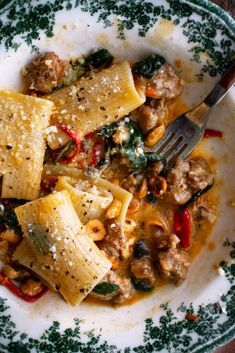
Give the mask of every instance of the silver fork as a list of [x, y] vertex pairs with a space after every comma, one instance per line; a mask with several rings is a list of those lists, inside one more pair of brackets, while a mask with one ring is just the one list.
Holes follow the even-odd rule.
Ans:
[[209, 115], [211, 108], [217, 105], [228, 93], [235, 83], [235, 61], [234, 59], [231, 66], [221, 79], [215, 86], [203, 102], [189, 111], [180, 116], [168, 126], [164, 135], [160, 142], [151, 149], [152, 152], [155, 152], [165, 160], [165, 171], [172, 167], [177, 160], [186, 158], [200, 141], [204, 134]]

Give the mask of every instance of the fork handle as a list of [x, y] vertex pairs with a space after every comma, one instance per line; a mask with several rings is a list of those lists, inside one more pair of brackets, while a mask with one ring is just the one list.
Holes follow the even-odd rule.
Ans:
[[221, 79], [215, 86], [209, 94], [204, 101], [204, 103], [210, 107], [212, 107], [216, 105], [220, 102], [233, 86], [235, 83], [235, 60], [233, 60], [232, 64], [228, 70], [226, 72]]

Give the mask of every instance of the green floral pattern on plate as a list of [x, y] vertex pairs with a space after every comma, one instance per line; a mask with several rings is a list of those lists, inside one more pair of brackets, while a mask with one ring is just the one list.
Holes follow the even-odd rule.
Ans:
[[[175, 24], [181, 26], [191, 48], [192, 60], [201, 63], [201, 57], [202, 53], [208, 53], [208, 59], [206, 63], [202, 65], [201, 71], [198, 76], [202, 77], [206, 73], [213, 77], [223, 72], [228, 66], [234, 54], [232, 47], [232, 41], [235, 37], [235, 26], [231, 24], [231, 30], [229, 30], [227, 25], [217, 20], [216, 6], [210, 5], [211, 13], [197, 5], [203, 4], [203, 1], [187, 1], [169, 0], [165, 2], [165, 6], [161, 5], [156, 1], [140, 1], [112, 0], [106, 1], [98, 0], [52, 0], [45, 3], [36, 1], [27, 2], [23, 0], [0, 0], [0, 16], [4, 15], [2, 20], [0, 20], [0, 45], [4, 45], [7, 50], [11, 48], [17, 50], [23, 40], [32, 50], [37, 51], [37, 42], [40, 38], [40, 31], [43, 31], [47, 37], [53, 37], [53, 28], [55, 24], [55, 16], [58, 11], [64, 10], [68, 11], [78, 7], [83, 11], [93, 15], [98, 13], [98, 22], [103, 22], [105, 27], [112, 26], [111, 14], [119, 15], [118, 24], [118, 38], [124, 39], [126, 31], [131, 30], [134, 26], [138, 26], [139, 35], [144, 37], [149, 29], [153, 27], [159, 18], [167, 19]], [[216, 38], [218, 31], [222, 34], [220, 40]], [[199, 20], [195, 19], [194, 13], [199, 14]]]
[[[0, 50], [7, 51], [13, 50], [17, 51], [23, 41], [34, 51], [38, 50], [37, 43], [43, 33], [48, 38], [53, 37], [56, 13], [60, 11], [69, 11], [78, 8], [92, 16], [98, 15], [98, 22], [102, 23], [105, 28], [112, 26], [112, 14], [118, 15], [118, 27], [117, 38], [123, 41], [127, 32], [137, 25], [139, 37], [145, 37], [147, 33], [155, 24], [158, 19], [166, 19], [179, 26], [188, 43], [192, 61], [199, 63], [201, 67], [200, 78], [206, 73], [213, 77], [223, 72], [226, 68], [234, 55], [233, 44], [235, 37], [235, 25], [229, 17], [215, 6], [203, 0], [180, 1], [172, 0], [165, 1], [113, 0], [106, 1], [96, 0], [53, 0], [47, 1], [0, 0]], [[164, 313], [156, 324], [152, 318], [146, 319], [142, 345], [134, 347], [127, 347], [122, 351], [126, 353], [149, 353], [154, 352], [187, 353], [206, 353], [235, 335], [235, 263], [222, 262], [221, 265], [226, 273], [226, 277], [230, 284], [230, 288], [228, 292], [222, 295], [218, 302], [197, 307], [192, 304], [188, 306], [182, 304], [175, 314], [168, 304], [161, 305]], [[81, 333], [81, 323], [77, 318], [72, 328], [61, 330], [60, 323], [55, 321], [39, 338], [34, 338], [27, 334], [20, 332], [9, 312], [7, 300], [0, 298], [0, 353], [68, 353], [72, 352], [95, 353], [116, 353], [121, 352], [117, 347], [111, 345], [93, 332], [89, 332], [83, 340]], [[230, 258], [235, 259], [235, 243], [226, 241], [224, 245], [230, 248]], [[191, 313], [195, 314], [199, 319], [194, 321], [187, 319], [186, 315]], [[202, 64], [202, 53], [207, 53], [208, 59], [206, 63]], [[224, 21], [219, 21], [217, 16], [221, 17]]]
[[[155, 324], [152, 319], [147, 319], [145, 329], [143, 340], [144, 344], [137, 347], [125, 348], [123, 353], [153, 353], [162, 351], [172, 353], [206, 353], [229, 337], [226, 333], [234, 334], [235, 326], [235, 263], [230, 263], [223, 261], [221, 265], [231, 286], [228, 292], [222, 296], [218, 302], [205, 305], [201, 305], [196, 309], [193, 304], [186, 306], [182, 303], [176, 312], [183, 314], [183, 319], [179, 319], [168, 306], [168, 304], [161, 305], [165, 313], [160, 317], [159, 324]], [[95, 335], [92, 331], [88, 333], [86, 340], [81, 340], [80, 331], [80, 321], [75, 318], [75, 326], [61, 331], [59, 322], [55, 322], [43, 333], [39, 339], [35, 339], [24, 333], [18, 331], [10, 315], [7, 313], [8, 307], [5, 300], [0, 298], [0, 338], [1, 336], [0, 349], [0, 353], [30, 353], [33, 348], [36, 353], [69, 353], [73, 352], [92, 353], [121, 353], [120, 350], [104, 341], [100, 335]], [[223, 245], [230, 248], [230, 255], [231, 259], [235, 259], [235, 243], [228, 240]], [[197, 319], [192, 321], [185, 316], [192, 313]], [[196, 334], [196, 340], [192, 338], [192, 334]], [[225, 317], [221, 322], [221, 316]]]

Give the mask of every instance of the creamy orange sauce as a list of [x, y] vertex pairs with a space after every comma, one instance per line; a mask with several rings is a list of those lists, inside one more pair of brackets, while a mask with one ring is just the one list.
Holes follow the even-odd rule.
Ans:
[[[173, 230], [173, 213], [174, 207], [171, 203], [159, 198], [155, 204], [150, 204], [142, 200], [141, 201], [141, 206], [138, 212], [133, 214], [130, 212], [127, 213], [127, 218], [135, 221], [137, 225], [136, 231], [129, 235], [129, 238], [135, 236], [135, 241], [144, 237], [146, 239], [151, 238], [153, 229], [154, 228], [145, 226], [146, 222], [150, 220], [163, 220], [166, 224], [168, 228], [167, 231], [172, 234]], [[205, 219], [194, 223], [192, 230], [190, 247], [186, 251], [188, 252], [193, 266], [193, 261], [198, 254], [199, 254], [203, 247], [207, 246], [212, 251], [216, 245], [211, 241], [208, 245], [208, 239], [213, 229], [215, 223], [211, 223]], [[189, 109], [188, 105], [180, 98], [179, 98], [168, 104], [169, 112], [168, 119], [168, 123]], [[142, 298], [153, 293], [155, 291], [157, 291], [169, 281], [158, 277], [156, 286], [150, 293], [142, 292], [137, 292], [132, 298], [121, 305], [130, 305], [135, 303]], [[216, 159], [209, 154], [209, 151], [205, 150], [205, 143], [201, 142], [197, 147], [192, 154], [193, 157], [203, 157], [207, 159], [213, 169], [215, 169], [216, 163]], [[208, 202], [211, 209], [216, 215], [216, 206], [218, 203], [217, 186], [215, 186], [199, 199]], [[112, 302], [104, 302], [92, 297], [88, 297], [85, 301], [92, 305], [119, 306], [116, 304], [112, 304]], [[115, 168], [115, 172], [110, 171], [109, 177], [111, 178], [115, 176], [115, 179], [120, 181], [125, 177], [120, 169]]]
[[168, 115], [167, 124], [168, 124], [182, 114], [188, 111], [190, 107], [185, 103], [181, 97], [179, 97], [174, 100], [170, 102], [167, 104], [168, 110]]

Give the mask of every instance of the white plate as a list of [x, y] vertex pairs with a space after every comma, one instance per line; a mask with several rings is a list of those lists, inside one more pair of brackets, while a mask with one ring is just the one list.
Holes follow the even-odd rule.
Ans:
[[[57, 294], [50, 293], [34, 304], [27, 304], [16, 298], [5, 287], [0, 287], [0, 352], [74, 353], [161, 352], [201, 352], [206, 353], [235, 336], [235, 245], [234, 238], [235, 224], [234, 209], [228, 206], [228, 201], [235, 198], [235, 146], [234, 142], [235, 120], [235, 89], [211, 114], [210, 126], [224, 131], [224, 139], [210, 139], [205, 142], [205, 149], [218, 160], [216, 182], [220, 195], [218, 220], [211, 236], [206, 242], [202, 251], [192, 264], [187, 280], [181, 287], [166, 286], [135, 304], [118, 308], [84, 304], [74, 308], [69, 307]], [[21, 90], [20, 69], [34, 57], [37, 52], [54, 51], [63, 58], [87, 54], [92, 48], [105, 47], [116, 57], [137, 60], [153, 52], [159, 52], [171, 63], [185, 80], [184, 97], [188, 104], [195, 104], [204, 98], [218, 78], [225, 69], [235, 50], [235, 23], [222, 10], [206, 1], [167, 1], [81, 0], [73, 1], [65, 0], [11, 1], [1, 0], [0, 7], [0, 89]], [[200, 318], [196, 321], [191, 321], [185, 318], [186, 313], [193, 313]], [[220, 277], [216, 267], [221, 261], [224, 275]], [[209, 247], [212, 240], [216, 247]]]

